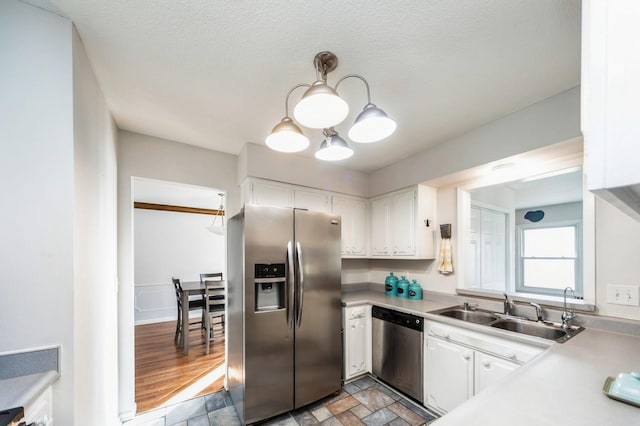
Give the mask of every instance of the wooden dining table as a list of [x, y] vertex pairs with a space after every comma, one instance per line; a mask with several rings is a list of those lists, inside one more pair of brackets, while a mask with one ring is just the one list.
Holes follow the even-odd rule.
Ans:
[[[188, 355], [189, 349], [189, 341], [188, 337], [189, 323], [189, 296], [194, 295], [204, 295], [205, 291], [205, 284], [199, 281], [187, 281], [181, 283], [182, 291], [181, 297], [182, 311], [182, 333], [181, 340], [183, 347], [184, 355]], [[215, 290], [223, 290], [225, 287], [225, 280], [220, 280], [218, 281], [207, 281], [210, 283], [209, 288]], [[211, 283], [215, 283], [217, 285], [211, 285]]]

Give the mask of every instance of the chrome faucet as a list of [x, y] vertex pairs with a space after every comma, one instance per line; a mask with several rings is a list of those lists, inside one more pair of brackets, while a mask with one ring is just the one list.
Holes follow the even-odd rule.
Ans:
[[513, 311], [515, 307], [514, 303], [511, 301], [506, 293], [503, 293], [504, 297], [505, 297], [504, 306], [504, 314], [507, 315], [513, 315]]
[[574, 290], [570, 287], [566, 287], [564, 290], [564, 310], [561, 315], [562, 323], [562, 329], [566, 329], [570, 328], [570, 322], [578, 316], [576, 315], [571, 308], [567, 311], [567, 291], [571, 291], [571, 298], [575, 298]]
[[536, 311], [537, 322], [544, 322], [543, 319], [543, 309], [540, 305], [536, 303], [530, 302], [530, 305], [534, 307]]

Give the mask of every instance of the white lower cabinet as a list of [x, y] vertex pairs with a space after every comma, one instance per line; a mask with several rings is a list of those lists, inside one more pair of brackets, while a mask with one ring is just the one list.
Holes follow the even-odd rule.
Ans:
[[52, 387], [50, 385], [44, 392], [28, 405], [24, 407], [24, 420], [26, 424], [32, 424], [40, 426], [53, 426], [53, 419], [52, 415], [53, 409]]
[[518, 368], [520, 364], [510, 361], [488, 354], [476, 351], [474, 359], [474, 395], [501, 379], [508, 374]]
[[425, 387], [427, 391], [425, 395], [425, 404], [441, 413], [447, 412], [468, 399], [473, 395], [473, 388], [474, 350], [436, 338], [427, 337], [425, 351]]
[[424, 360], [425, 406], [441, 414], [445, 414], [484, 389], [497, 382], [522, 365], [544, 351], [545, 346], [535, 346], [493, 336], [437, 322], [425, 321], [425, 355]]
[[362, 306], [349, 307], [343, 308], [344, 346], [344, 380], [348, 380], [371, 371], [371, 305], [360, 305]]

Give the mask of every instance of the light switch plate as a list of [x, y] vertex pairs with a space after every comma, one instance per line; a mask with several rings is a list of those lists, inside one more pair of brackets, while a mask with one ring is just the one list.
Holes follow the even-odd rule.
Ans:
[[640, 286], [622, 285], [607, 285], [607, 302], [613, 304], [625, 305], [632, 306], [640, 306]]

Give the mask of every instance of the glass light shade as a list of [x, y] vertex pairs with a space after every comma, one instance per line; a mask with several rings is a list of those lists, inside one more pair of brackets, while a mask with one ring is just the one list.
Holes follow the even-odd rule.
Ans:
[[337, 93], [337, 92], [322, 81], [316, 81], [304, 94], [302, 98], [297, 104], [294, 109], [294, 116], [297, 122], [307, 127], [317, 129], [330, 128], [340, 123], [347, 117], [349, 110], [348, 104]]
[[321, 144], [319, 150], [315, 153], [315, 157], [321, 160], [328, 161], [336, 161], [343, 160], [352, 156], [354, 151], [348, 146], [347, 142], [336, 133], [334, 133], [326, 136], [325, 140]]
[[303, 133], [299, 127], [288, 117], [285, 117], [274, 127], [271, 133], [265, 140], [267, 146], [272, 149], [277, 151], [290, 153], [302, 151], [308, 147], [310, 143], [308, 138]]
[[394, 120], [388, 117], [386, 113], [372, 104], [367, 104], [357, 118], [348, 133], [349, 138], [354, 142], [365, 143], [377, 142], [391, 135], [396, 130], [396, 124]]

